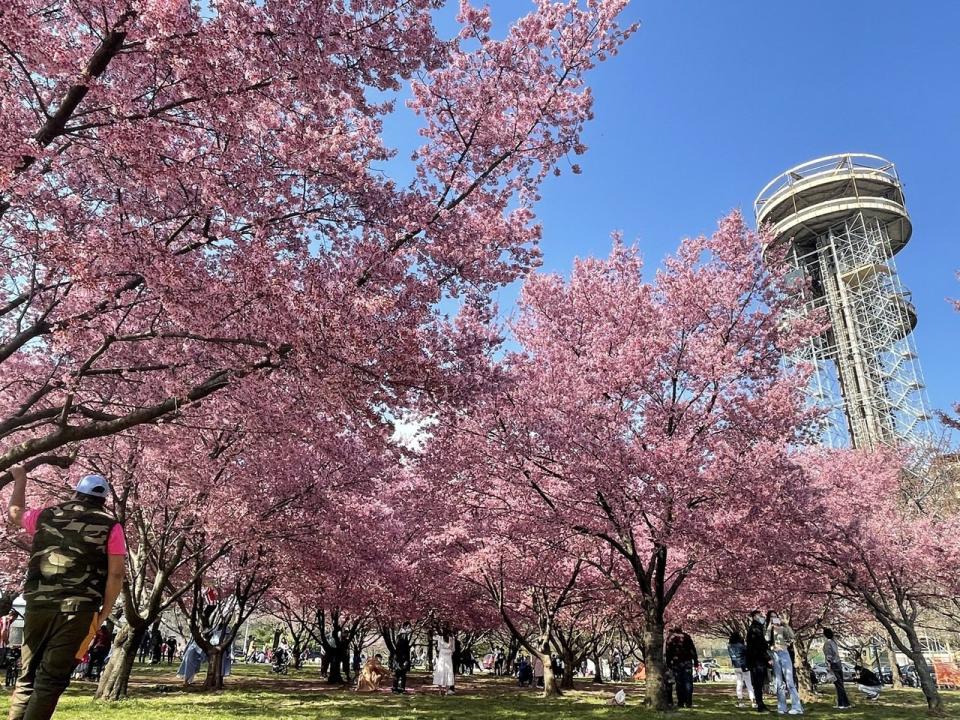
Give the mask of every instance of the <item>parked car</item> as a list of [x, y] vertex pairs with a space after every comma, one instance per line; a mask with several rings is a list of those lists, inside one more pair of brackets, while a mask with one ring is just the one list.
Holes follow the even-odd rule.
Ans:
[[[827, 679], [830, 672], [829, 666], [824, 662], [812, 664], [812, 668], [817, 684], [827, 684]], [[855, 680], [855, 675], [853, 665], [844, 661], [842, 664], [844, 682], [851, 682]]]
[[[917, 674], [915, 665], [912, 663], [900, 666], [900, 670], [901, 678], [904, 684], [910, 687], [919, 687], [920, 685], [919, 678]], [[933, 666], [928, 664], [927, 668], [934, 682], [936, 682], [936, 674]]]

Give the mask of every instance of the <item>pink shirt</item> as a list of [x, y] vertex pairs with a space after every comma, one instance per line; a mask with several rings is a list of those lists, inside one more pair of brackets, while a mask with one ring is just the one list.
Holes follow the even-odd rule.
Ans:
[[[107, 547], [107, 554], [114, 556], [125, 556], [127, 552], [125, 537], [122, 526], [118, 523], [112, 527], [108, 536]], [[35, 534], [39, 515], [45, 508], [26, 510], [22, 516], [21, 523], [27, 534], [31, 536]]]

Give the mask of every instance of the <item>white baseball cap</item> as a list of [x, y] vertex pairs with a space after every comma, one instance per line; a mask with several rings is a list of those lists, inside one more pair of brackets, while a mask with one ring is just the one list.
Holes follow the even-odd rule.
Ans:
[[94, 497], [106, 499], [110, 494], [110, 486], [106, 479], [101, 475], [93, 474], [82, 477], [77, 484], [75, 488], [76, 492]]

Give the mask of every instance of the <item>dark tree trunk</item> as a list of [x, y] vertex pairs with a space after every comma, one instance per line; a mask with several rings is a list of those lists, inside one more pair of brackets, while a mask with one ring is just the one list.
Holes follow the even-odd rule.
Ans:
[[653, 617], [648, 616], [643, 636], [646, 677], [645, 684], [645, 704], [649, 707], [658, 711], [666, 711], [670, 706], [666, 674], [664, 648], [664, 622], [658, 613], [650, 613]]
[[567, 690], [574, 689], [574, 675], [575, 669], [574, 664], [576, 659], [573, 653], [568, 651], [563, 651], [563, 671], [560, 685], [562, 689]]
[[110, 658], [101, 674], [95, 694], [95, 698], [107, 701], [121, 700], [127, 696], [129, 680], [136, 656], [148, 627], [147, 623], [134, 628], [129, 625], [120, 630], [114, 640]]
[[342, 654], [341, 661], [342, 670], [347, 683], [350, 684], [352, 680], [350, 657], [349, 648]]
[[602, 670], [601, 659], [599, 654], [595, 654], [592, 659], [595, 667], [593, 681], [594, 683], [601, 684], [604, 682]]
[[508, 675], [512, 675], [515, 668], [516, 658], [519, 652], [520, 644], [517, 638], [511, 636], [510, 641], [508, 646], [508, 650], [504, 665], [504, 672]]
[[208, 653], [208, 662], [206, 675], [203, 689], [217, 691], [223, 689], [224, 682], [223, 673], [223, 652], [229, 652], [229, 649], [211, 648]]
[[942, 715], [944, 711], [943, 701], [938, 689], [936, 681], [932, 676], [928, 668], [919, 639], [913, 627], [904, 630], [909, 644], [906, 654], [914, 665], [920, 685], [927, 703], [929, 713], [935, 715]]
[[331, 655], [329, 661], [329, 670], [327, 678], [327, 683], [340, 685], [345, 683], [344, 676], [342, 671], [344, 664], [342, 656], [344, 652], [342, 648], [335, 647], [331, 649]]

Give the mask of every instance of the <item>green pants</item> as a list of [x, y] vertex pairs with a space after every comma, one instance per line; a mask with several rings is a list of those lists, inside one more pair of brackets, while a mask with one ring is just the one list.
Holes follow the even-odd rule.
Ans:
[[11, 700], [9, 720], [49, 720], [55, 711], [59, 698], [69, 684], [70, 676], [77, 663], [76, 656], [91, 627], [96, 612], [63, 613], [57, 610], [33, 610], [29, 608], [25, 612], [20, 674]]

